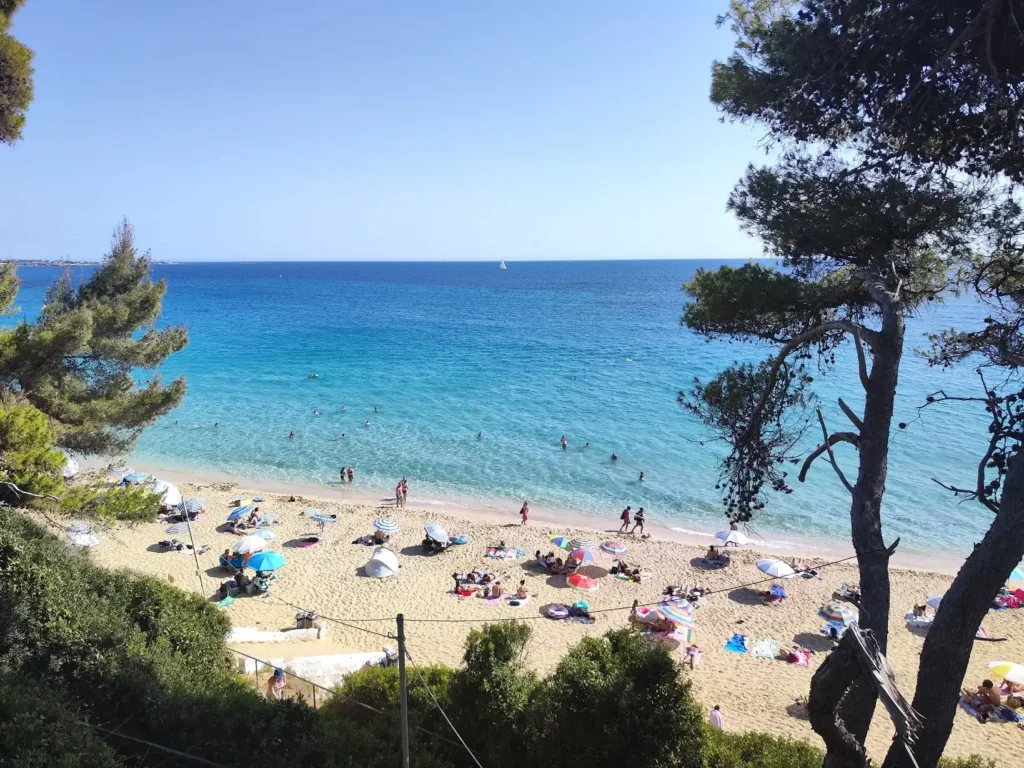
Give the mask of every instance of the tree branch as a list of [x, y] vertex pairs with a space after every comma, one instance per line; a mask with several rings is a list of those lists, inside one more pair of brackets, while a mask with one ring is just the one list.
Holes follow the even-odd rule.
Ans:
[[863, 348], [863, 342], [859, 329], [853, 333], [854, 336], [855, 348], [858, 360], [858, 367], [860, 380], [866, 393], [869, 388], [870, 380]]
[[817, 325], [790, 339], [783, 346], [772, 361], [767, 382], [760, 398], [752, 413], [751, 420], [743, 435], [743, 439], [749, 436], [760, 417], [777, 380], [779, 372], [787, 357], [794, 351], [805, 344], [831, 332], [842, 331], [857, 336], [866, 336], [873, 339], [881, 337], [879, 333], [851, 321], [845, 320], [835, 320]]
[[20, 495], [36, 498], [43, 498], [52, 500], [57, 502], [61, 502], [60, 498], [50, 494], [37, 494], [20, 489], [13, 481], [0, 481], [0, 485], [8, 486], [10, 488]]
[[863, 429], [863, 422], [844, 401], [842, 398], [838, 398], [838, 405], [843, 412], [859, 431]]
[[[831, 464], [837, 475], [848, 492], [853, 493], [853, 488], [838, 465], [832, 450], [833, 441], [828, 434], [820, 407], [816, 409], [819, 422], [823, 433], [824, 441], [824, 448], [828, 455]], [[855, 441], [848, 440], [844, 437], [834, 442], [847, 441], [857, 445], [856, 440], [860, 438], [854, 434]], [[801, 471], [801, 480], [803, 480], [807, 464]], [[853, 433], [837, 433], [837, 435], [842, 435], [847, 436]]]
[[801, 468], [798, 478], [800, 482], [804, 482], [808, 471], [813, 461], [829, 450], [830, 446], [834, 445], [840, 442], [846, 442], [854, 445], [858, 445], [859, 437], [856, 433], [848, 432], [839, 432], [828, 436], [827, 442], [820, 445], [806, 458]]

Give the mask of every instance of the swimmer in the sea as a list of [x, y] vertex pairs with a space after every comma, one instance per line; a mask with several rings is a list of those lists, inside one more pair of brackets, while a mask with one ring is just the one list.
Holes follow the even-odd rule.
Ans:
[[585, 448], [589, 449], [591, 446], [592, 445], [588, 442], [586, 442], [585, 447]]
[[367, 419], [364, 426], [368, 427], [371, 425], [371, 421], [368, 419]]
[[641, 470], [639, 473], [639, 482], [643, 482], [644, 480], [644, 472]]
[[477, 438], [478, 440], [482, 440], [483, 436], [482, 431], [477, 433]]
[[314, 410], [313, 413], [313, 415], [320, 415], [318, 410]]
[[563, 435], [561, 438], [561, 446], [564, 451], [568, 448], [568, 442], [566, 436]]
[[290, 439], [294, 439], [296, 436], [294, 431], [290, 431], [289, 437]]
[[377, 413], [378, 411], [377, 407], [375, 405], [373, 408], [373, 413]]
[[344, 412], [345, 411], [345, 407], [343, 404], [340, 409], [340, 410]]
[[619, 457], [618, 456], [616, 452], [615, 454], [614, 450], [611, 455], [611, 460], [613, 461], [617, 461]]

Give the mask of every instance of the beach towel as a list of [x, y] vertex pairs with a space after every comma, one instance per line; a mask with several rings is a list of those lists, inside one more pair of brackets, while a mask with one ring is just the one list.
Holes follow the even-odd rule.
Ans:
[[787, 657], [788, 663], [803, 667], [808, 667], [811, 655], [811, 650], [804, 648], [797, 648], [790, 652]]
[[524, 598], [520, 598], [516, 596], [511, 596], [507, 604], [512, 607], [518, 607], [527, 604], [529, 600], [529, 596]]
[[485, 551], [484, 558], [509, 559], [517, 559], [526, 555], [524, 548], [519, 548], [514, 550], [510, 549], [501, 550], [501, 549], [493, 547], [488, 547]]
[[725, 649], [735, 653], [744, 654], [747, 652], [747, 639], [745, 635], [735, 633], [725, 645]]
[[706, 558], [700, 558], [700, 562], [707, 567], [711, 569], [720, 569], [725, 567], [729, 564], [728, 561], [714, 560], [709, 560]]
[[451, 538], [452, 543], [458, 545], [462, 545], [467, 544], [469, 540], [467, 536], [463, 535], [457, 535]]
[[224, 609], [231, 605], [235, 601], [234, 597], [229, 595], [218, 602], [217, 607], [219, 609]]
[[979, 627], [976, 634], [976, 640], [988, 641], [993, 642], [1004, 642], [1008, 638], [997, 638], [991, 637], [987, 631], [984, 627]]
[[485, 604], [489, 606], [497, 606], [501, 604], [505, 599], [505, 595], [500, 595], [502, 596], [486, 598], [484, 601]]
[[569, 622], [588, 624], [592, 624], [596, 622], [596, 618], [592, 617], [576, 616], [571, 616], [564, 619]]
[[768, 637], [762, 637], [757, 639], [751, 653], [754, 658], [762, 658], [775, 659], [778, 654], [778, 643], [775, 639]]

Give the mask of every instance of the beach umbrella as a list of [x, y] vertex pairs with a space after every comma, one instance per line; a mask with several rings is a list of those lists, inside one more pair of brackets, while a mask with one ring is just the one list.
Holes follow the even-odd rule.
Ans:
[[575, 549], [569, 555], [580, 563], [589, 562], [597, 562], [597, 558], [591, 550], [587, 549]]
[[835, 602], [831, 602], [819, 609], [818, 614], [820, 616], [830, 623], [840, 625], [844, 627], [856, 621], [858, 617], [858, 613], [842, 603]]
[[942, 600], [943, 595], [939, 595], [927, 598], [926, 604], [934, 610], [938, 610]]
[[783, 587], [779, 585], [771, 585], [770, 592], [772, 596], [778, 599], [786, 599], [787, 595]]
[[232, 522], [244, 516], [247, 516], [256, 508], [252, 505], [245, 505], [237, 507], [230, 512], [227, 518], [227, 522]]
[[169, 506], [177, 506], [181, 504], [183, 499], [179, 489], [173, 484], [168, 481], [154, 478], [152, 485], [152, 491], [161, 498], [163, 504]]
[[658, 612], [670, 620], [679, 625], [692, 627], [694, 624], [692, 616], [693, 608], [692, 604], [688, 601], [682, 598], [675, 596], [666, 596], [660, 600], [657, 608]]
[[379, 518], [374, 521], [373, 525], [374, 529], [388, 534], [400, 532], [400, 527], [394, 520], [387, 518]]
[[265, 539], [255, 535], [250, 535], [242, 538], [233, 546], [232, 551], [236, 554], [242, 555], [261, 551], [266, 548], [267, 543]]
[[270, 529], [261, 528], [253, 533], [252, 535], [257, 536], [265, 540], [269, 541], [275, 539], [275, 534]]
[[1024, 568], [1018, 567], [1012, 571], [1007, 581], [1007, 587], [1013, 590], [1021, 588], [1024, 588]]
[[279, 553], [272, 551], [260, 551], [250, 557], [246, 564], [250, 568], [256, 571], [267, 572], [278, 570], [285, 565], [285, 558]]
[[399, 569], [399, 564], [395, 553], [384, 547], [378, 547], [373, 553], [370, 559], [363, 568], [367, 576], [375, 578], [387, 578], [396, 574]]
[[598, 589], [598, 584], [596, 579], [577, 573], [569, 576], [568, 581], [569, 585], [575, 588], [588, 591], [594, 591]]
[[449, 536], [446, 530], [442, 526], [435, 524], [427, 524], [424, 529], [428, 537], [438, 543], [443, 545], [449, 543]]
[[720, 540], [725, 544], [746, 545], [749, 543], [749, 538], [741, 531], [728, 530], [715, 533], [715, 537]]
[[321, 513], [317, 513], [309, 515], [309, 519], [322, 525], [326, 524], [335, 523], [337, 522], [337, 517]]
[[561, 549], [566, 550], [570, 549], [570, 541], [568, 537], [562, 536], [554, 536], [550, 537], [550, 541], [557, 547]]
[[588, 549], [592, 550], [597, 548], [597, 545], [592, 541], [588, 539], [577, 538], [570, 541], [569, 546], [570, 551], [580, 549]]
[[129, 472], [123, 476], [122, 481], [128, 484], [135, 484], [144, 482], [150, 477], [148, 473], [142, 472]]
[[205, 511], [205, 499], [197, 497], [184, 497], [179, 505], [179, 509], [186, 514], [198, 514]]
[[610, 540], [603, 542], [600, 546], [601, 550], [607, 553], [615, 555], [622, 555], [627, 553], [627, 548], [621, 543]]
[[768, 559], [757, 560], [756, 566], [759, 570], [769, 576], [777, 578], [790, 578], [794, 576], [795, 572], [792, 567], [780, 560]]
[[1012, 683], [1024, 685], [1024, 665], [1005, 661], [995, 661], [989, 663], [989, 668], [994, 675]]
[[187, 534], [190, 530], [190, 525], [186, 522], [177, 522], [165, 528], [165, 532], [169, 534]]

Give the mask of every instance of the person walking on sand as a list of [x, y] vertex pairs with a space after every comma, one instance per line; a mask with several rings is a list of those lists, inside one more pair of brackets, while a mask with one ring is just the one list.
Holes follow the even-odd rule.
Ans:
[[527, 524], [529, 512], [528, 501], [524, 501], [524, 502], [520, 511], [521, 521], [521, 525], [525, 525]]
[[643, 533], [645, 516], [644, 508], [640, 507], [636, 513], [634, 521], [634, 526], [631, 533], [635, 534], [638, 528], [642, 534]]
[[274, 673], [268, 682], [267, 690], [269, 698], [281, 701], [284, 699], [285, 681], [285, 676], [283, 668], [276, 668]]
[[709, 715], [709, 722], [712, 727], [722, 731], [724, 731], [724, 719], [720, 709], [720, 705], [715, 705]]
[[620, 526], [619, 533], [623, 533], [628, 532], [630, 524], [630, 518], [631, 506], [627, 506], [623, 511], [620, 517], [620, 519], [622, 522]]

